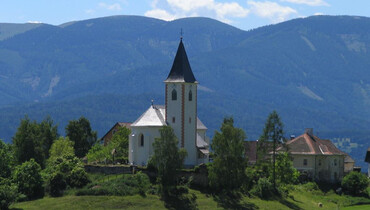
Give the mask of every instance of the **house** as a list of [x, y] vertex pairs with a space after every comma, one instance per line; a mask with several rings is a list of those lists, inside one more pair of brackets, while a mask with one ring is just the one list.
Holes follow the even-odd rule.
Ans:
[[368, 167], [368, 177], [370, 177], [370, 146], [367, 150], [366, 154], [365, 161], [366, 162], [369, 164]]
[[131, 134], [129, 138], [129, 163], [135, 165], [146, 165], [151, 155], [153, 155], [153, 143], [155, 139], [160, 137], [159, 129], [165, 126], [171, 126], [178, 140], [178, 148], [186, 148], [187, 154], [184, 165], [189, 167], [203, 163], [207, 163], [209, 158], [209, 139], [206, 135], [207, 128], [197, 116], [197, 101], [198, 97], [197, 93], [198, 83], [193, 73], [181, 38], [178, 48], [170, 73], [165, 81], [165, 105], [156, 105], [152, 104], [136, 121], [131, 124]]
[[[308, 177], [317, 181], [338, 182], [343, 178], [345, 170], [345, 158], [349, 155], [341, 151], [329, 140], [324, 140], [312, 134], [314, 129], [310, 128], [306, 129], [305, 133], [291, 140], [286, 143], [288, 150], [293, 160], [293, 166], [302, 173], [307, 174]], [[281, 151], [286, 151], [282, 146], [276, 150]]]
[[105, 147], [112, 138], [116, 131], [118, 131], [119, 128], [124, 127], [129, 128], [130, 130], [131, 124], [132, 123], [118, 122], [101, 138], [101, 141], [103, 141]]

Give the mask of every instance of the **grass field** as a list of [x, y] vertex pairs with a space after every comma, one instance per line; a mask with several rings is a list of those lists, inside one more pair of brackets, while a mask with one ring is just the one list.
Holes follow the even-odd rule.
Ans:
[[[211, 210], [218, 209], [269, 209], [274, 210], [279, 209], [370, 209], [370, 199], [359, 197], [341, 196], [336, 194], [332, 191], [325, 193], [320, 190], [311, 189], [305, 185], [296, 185], [291, 188], [289, 194], [286, 198], [276, 197], [269, 200], [265, 200], [255, 197], [244, 196], [237, 200], [225, 197], [217, 197], [195, 190], [190, 190], [190, 192], [195, 194], [197, 198], [196, 201], [199, 209]], [[76, 210], [81, 209], [85, 210], [92, 209], [133, 209], [137, 210], [146, 209], [166, 209], [166, 203], [160, 199], [157, 195], [148, 194], [144, 197], [139, 195], [121, 196], [75, 196], [77, 190], [72, 189], [65, 191], [65, 196], [57, 198], [47, 197], [38, 200], [18, 203], [12, 205], [10, 209], [18, 209], [33, 210], [46, 209], [57, 210], [61, 209]], [[98, 174], [89, 174], [90, 178], [94, 183], [101, 184], [109, 182], [113, 182], [118, 179], [125, 179], [125, 175], [112, 175], [106, 176]], [[319, 203], [323, 206], [319, 208]]]
[[[277, 198], [270, 200], [262, 200], [258, 198], [249, 198], [245, 196], [239, 201], [227, 200], [221, 201], [210, 195], [204, 194], [198, 191], [192, 190], [190, 191], [196, 194], [198, 207], [200, 209], [210, 210], [227, 208], [232, 209], [290, 209], [319, 209], [318, 204], [322, 202], [322, 209], [370, 209], [370, 199], [360, 198], [354, 198], [346, 196], [340, 196], [333, 193], [322, 194], [315, 192], [306, 192], [298, 187], [298, 188], [291, 193], [291, 196], [285, 199]], [[34, 210], [45, 209], [51, 209], [55, 210], [64, 209], [76, 210], [81, 209], [137, 209], [165, 209], [165, 203], [155, 195], [147, 195], [145, 198], [138, 195], [133, 196], [66, 196], [58, 198], [52, 198], [48, 197], [33, 201], [18, 203], [11, 206], [11, 209], [26, 209]], [[349, 206], [347, 205], [354, 205], [357, 203], [367, 203], [367, 205]]]

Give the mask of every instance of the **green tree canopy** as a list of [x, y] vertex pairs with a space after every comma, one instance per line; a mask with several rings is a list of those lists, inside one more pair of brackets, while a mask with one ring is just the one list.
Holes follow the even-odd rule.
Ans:
[[68, 137], [64, 138], [65, 137], [59, 137], [59, 139], [55, 141], [54, 142], [51, 147], [50, 150], [50, 159], [56, 159], [56, 158], [65, 156], [70, 155], [74, 156], [75, 155], [74, 150], [73, 144], [75, 144], [71, 141], [70, 141]]
[[293, 163], [287, 152], [283, 152], [276, 155], [276, 160], [275, 164], [276, 172], [276, 180], [281, 183], [286, 184], [294, 184], [298, 182], [299, 172], [293, 167]]
[[56, 140], [57, 139], [59, 135], [58, 134], [57, 127], [56, 125], [52, 125], [54, 124], [53, 121], [50, 116], [47, 116], [39, 125], [39, 130], [40, 134], [39, 134], [43, 152], [45, 159], [48, 159], [49, 157], [49, 151], [55, 139]]
[[92, 131], [89, 120], [84, 117], [81, 117], [77, 120], [71, 120], [66, 127], [66, 134], [69, 138], [70, 140], [74, 142], [74, 148], [76, 156], [80, 158], [85, 156], [90, 148], [92, 147], [97, 140], [97, 135], [96, 131]]
[[19, 126], [15, 135], [12, 140], [13, 142], [15, 157], [18, 163], [22, 163], [29, 160], [33, 157], [40, 165], [44, 165], [44, 156], [41, 142], [39, 138], [40, 130], [39, 132], [39, 127], [36, 121], [31, 121], [27, 116], [21, 120], [20, 126]]
[[168, 126], [164, 126], [164, 127], [160, 129], [160, 138], [155, 139], [153, 144], [154, 154], [151, 158], [150, 163], [157, 169], [158, 175], [158, 181], [162, 188], [162, 193], [167, 193], [168, 187], [176, 184], [176, 176], [177, 170], [181, 168], [183, 165], [184, 160], [187, 154], [185, 149], [178, 149], [178, 141], [176, 137], [172, 128]]
[[41, 168], [39, 164], [33, 159], [29, 159], [31, 160], [25, 162], [21, 165], [17, 166], [15, 171], [13, 177], [14, 182], [17, 184], [19, 192], [27, 196], [28, 200], [29, 199], [39, 198], [43, 196], [44, 192], [43, 185], [43, 181], [41, 175]]
[[57, 126], [53, 126], [53, 122], [49, 116], [39, 124], [35, 121], [31, 121], [27, 115], [21, 122], [13, 139], [13, 144], [14, 148], [15, 158], [18, 163], [22, 163], [29, 160], [33, 157], [43, 168], [45, 164], [45, 160], [49, 157], [49, 150], [53, 142], [58, 136], [57, 130]]
[[11, 146], [6, 144], [0, 139], [0, 178], [6, 178], [10, 177], [11, 173], [11, 169], [13, 165], [13, 158]]
[[343, 178], [341, 184], [345, 192], [351, 195], [357, 196], [363, 194], [363, 193], [367, 193], [366, 190], [369, 184], [369, 180], [366, 175], [363, 174], [359, 172], [352, 171]]
[[246, 134], [242, 129], [234, 127], [232, 118], [225, 118], [220, 130], [220, 132], [216, 130], [211, 146], [213, 150], [213, 159], [214, 161], [209, 171], [209, 178], [210, 186], [218, 190], [231, 190], [239, 188], [245, 178], [245, 174], [244, 172], [247, 165], [247, 161], [245, 155], [244, 141], [246, 138]]
[[129, 129], [125, 127], [120, 127], [114, 134], [109, 144], [111, 148], [115, 149], [116, 153], [115, 156], [116, 160], [122, 160], [123, 162], [127, 162], [128, 158], [128, 152], [129, 140], [129, 136], [131, 132], [130, 129]]
[[[128, 154], [129, 134], [131, 133], [130, 129], [129, 129], [125, 127], [120, 127], [114, 134], [112, 138], [108, 143], [106, 146], [103, 146], [99, 143], [94, 144], [88, 152], [87, 155], [88, 162], [100, 162], [107, 161], [112, 162], [117, 161], [121, 162], [126, 163], [128, 159]], [[114, 149], [115, 153], [113, 155], [112, 152]]]

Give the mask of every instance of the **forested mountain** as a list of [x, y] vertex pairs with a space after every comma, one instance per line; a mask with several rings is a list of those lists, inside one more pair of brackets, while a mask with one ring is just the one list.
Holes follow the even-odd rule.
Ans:
[[[195, 77], [200, 83], [198, 102], [198, 114], [202, 121], [209, 127], [210, 135], [220, 126], [223, 116], [234, 116], [237, 125], [246, 130], [249, 140], [257, 139], [261, 132], [268, 113], [275, 109], [281, 116], [286, 128], [286, 134], [301, 134], [306, 127], [313, 127], [321, 138], [348, 137], [362, 135], [360, 143], [364, 149], [370, 146], [367, 136], [370, 136], [370, 18], [346, 16], [316, 16], [297, 19], [248, 31], [244, 31], [218, 21], [206, 18], [186, 18], [168, 22], [139, 16], [116, 16], [72, 22], [56, 26], [44, 24], [0, 24], [0, 120], [0, 138], [10, 142], [21, 119], [27, 113], [31, 119], [40, 120], [49, 114], [59, 125], [59, 129], [62, 134], [68, 120], [75, 119], [83, 115], [90, 119], [93, 127], [98, 130], [98, 135], [102, 136], [116, 121], [134, 121], [150, 104], [150, 100], [155, 99], [155, 104], [164, 104], [164, 80], [169, 72], [179, 42], [180, 30], [184, 31], [184, 42]], [[357, 159], [362, 161], [364, 150], [363, 154], [357, 154]]]

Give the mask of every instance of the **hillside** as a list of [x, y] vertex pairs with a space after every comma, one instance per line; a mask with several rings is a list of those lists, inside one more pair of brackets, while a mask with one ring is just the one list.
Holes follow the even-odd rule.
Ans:
[[[186, 18], [168, 22], [156, 19], [136, 16], [116, 16], [72, 22], [56, 26], [44, 24], [0, 24], [0, 116], [0, 138], [10, 141], [21, 118], [27, 113], [32, 119], [42, 120], [49, 113], [58, 124], [61, 135], [68, 120], [84, 115], [89, 118], [100, 137], [117, 121], [133, 121], [145, 110], [153, 97], [158, 105], [163, 103], [163, 81], [169, 72], [178, 43], [180, 28], [184, 31], [184, 42], [194, 74], [201, 86], [199, 93], [198, 112], [201, 119], [208, 127], [210, 136], [219, 126], [224, 116], [234, 116], [237, 126], [245, 128], [249, 140], [257, 139], [262, 130], [267, 115], [275, 108], [280, 114], [285, 125], [287, 136], [291, 134], [301, 134], [306, 127], [313, 127], [321, 138], [335, 138], [350, 137], [364, 148], [370, 146], [368, 139], [370, 123], [370, 61], [368, 54], [370, 47], [370, 18], [345, 16], [319, 16], [297, 19], [248, 31], [243, 31], [226, 24], [207, 18]], [[365, 154], [360, 151], [355, 154], [357, 161], [362, 161]]]

